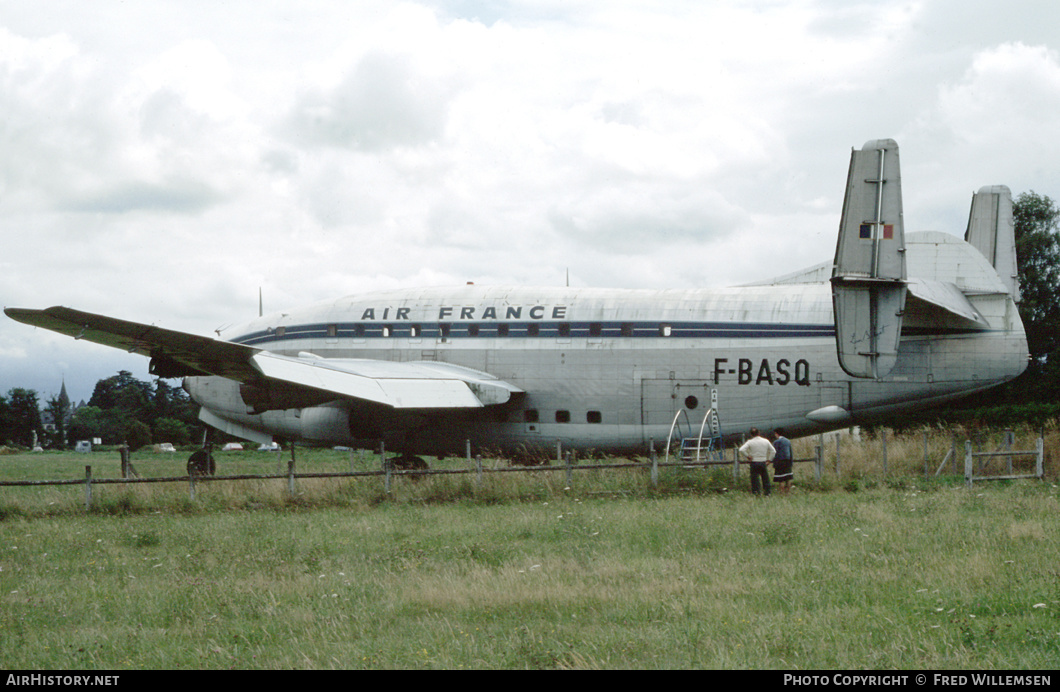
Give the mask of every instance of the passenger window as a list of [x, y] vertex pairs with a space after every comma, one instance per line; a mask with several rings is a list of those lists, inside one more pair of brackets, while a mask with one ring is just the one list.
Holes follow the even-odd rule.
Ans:
[[333, 324], [328, 324], [326, 330], [327, 337], [333, 338], [337, 336], [337, 325]]
[[540, 332], [540, 328], [538, 324], [534, 323], [530, 323], [532, 324], [527, 325], [527, 332], [529, 336], [538, 336]]
[[624, 337], [633, 337], [633, 323], [622, 323], [621, 328], [621, 335]]
[[472, 325], [468, 325], [468, 335], [474, 337], [479, 335], [480, 329], [479, 325], [475, 324], [470, 324]]
[[664, 324], [660, 326], [659, 331], [660, 336], [667, 337], [671, 336], [672, 332], [672, 326], [668, 324]]
[[505, 337], [509, 335], [509, 324], [499, 324], [497, 327], [497, 332], [498, 336]]
[[558, 332], [559, 336], [564, 337], [569, 337], [571, 333], [571, 325], [568, 323], [561, 323], [558, 327]]
[[588, 411], [586, 415], [586, 419], [588, 423], [594, 424], [598, 424], [602, 422], [602, 416], [601, 412], [597, 411]]
[[589, 337], [600, 337], [602, 334], [602, 323], [591, 323], [589, 326]]
[[417, 338], [421, 336], [422, 329], [420, 325], [411, 325], [410, 330], [410, 338]]
[[569, 423], [571, 419], [570, 412], [565, 410], [557, 410], [555, 414], [555, 419], [557, 423]]
[[535, 423], [539, 421], [539, 412], [535, 409], [525, 409], [524, 412], [524, 421], [528, 423]]

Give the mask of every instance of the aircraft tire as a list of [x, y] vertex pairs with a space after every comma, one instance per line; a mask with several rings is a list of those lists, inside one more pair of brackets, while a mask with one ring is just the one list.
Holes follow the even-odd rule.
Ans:
[[187, 468], [188, 474], [197, 476], [214, 475], [216, 470], [215, 462], [211, 454], [205, 450], [198, 450], [189, 457], [187, 464]]
[[429, 467], [426, 461], [420, 457], [412, 455], [403, 455], [392, 460], [393, 467], [398, 470], [427, 471]]

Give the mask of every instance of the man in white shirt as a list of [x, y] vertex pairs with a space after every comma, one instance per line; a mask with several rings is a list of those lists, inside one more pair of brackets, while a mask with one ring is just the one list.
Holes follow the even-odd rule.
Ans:
[[767, 464], [772, 461], [775, 455], [775, 450], [772, 444], [761, 434], [757, 428], [751, 428], [750, 437], [739, 449], [739, 454], [750, 463], [751, 475], [751, 489], [753, 494], [758, 495], [760, 491], [760, 484], [764, 489], [764, 495], [770, 495], [771, 489], [767, 468]]

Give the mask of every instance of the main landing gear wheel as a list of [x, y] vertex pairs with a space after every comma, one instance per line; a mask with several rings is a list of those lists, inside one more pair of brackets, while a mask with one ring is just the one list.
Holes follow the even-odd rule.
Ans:
[[209, 449], [200, 449], [193, 453], [189, 458], [187, 464], [188, 475], [197, 476], [215, 475], [216, 467], [215, 462]]
[[398, 470], [425, 471], [429, 469], [427, 462], [423, 458], [412, 455], [402, 455], [391, 460], [393, 467]]

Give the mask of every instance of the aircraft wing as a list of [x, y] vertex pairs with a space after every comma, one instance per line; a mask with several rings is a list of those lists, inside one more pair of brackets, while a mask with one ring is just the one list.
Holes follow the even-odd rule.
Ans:
[[74, 337], [144, 355], [152, 358], [150, 372], [160, 377], [217, 375], [243, 383], [244, 398], [252, 407], [263, 410], [275, 407], [296, 407], [297, 402], [345, 398], [407, 409], [464, 409], [504, 403], [523, 390], [488, 374], [448, 363], [396, 362], [360, 359], [326, 359], [303, 353], [296, 357], [281, 355], [244, 345], [75, 310], [64, 307], [52, 307], [42, 310], [6, 308], [5, 312], [11, 319]]
[[257, 350], [243, 345], [80, 311], [65, 307], [56, 306], [42, 310], [5, 308], [5, 314], [15, 320], [70, 336], [74, 338], [113, 347], [152, 358], [151, 373], [161, 377], [173, 377], [189, 375], [217, 375], [242, 382], [256, 377], [258, 373], [250, 366], [249, 359]]

